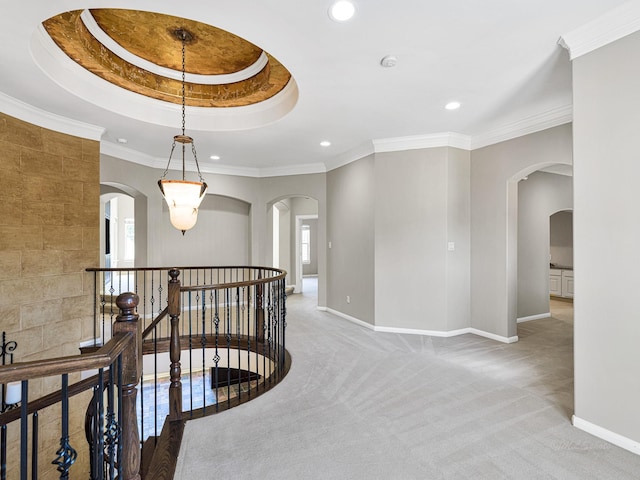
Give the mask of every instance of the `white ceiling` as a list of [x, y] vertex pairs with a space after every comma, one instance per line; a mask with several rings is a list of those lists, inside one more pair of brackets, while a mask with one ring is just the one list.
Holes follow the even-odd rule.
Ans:
[[[88, 8], [134, 8], [190, 18], [222, 28], [247, 39], [273, 55], [289, 69], [298, 84], [298, 102], [289, 114], [268, 126], [224, 132], [218, 117], [211, 128], [191, 129], [188, 121], [193, 109], [187, 109], [187, 133], [194, 137], [202, 171], [263, 175], [325, 171], [378, 148], [392, 149], [396, 137], [430, 138], [475, 146], [490, 143], [493, 133], [517, 129], [517, 125], [565, 123], [571, 116], [571, 70], [569, 53], [557, 43], [560, 38], [616, 8], [635, 3], [616, 0], [358, 0], [356, 16], [347, 23], [334, 23], [326, 13], [332, 0], [253, 0], [176, 2], [172, 0], [109, 1], [69, 1], [31, 0], [20, 2], [3, 1], [0, 23], [0, 111], [12, 114], [6, 105], [20, 106], [21, 101], [63, 125], [58, 116], [99, 127], [104, 153], [159, 167], [165, 167], [173, 136], [180, 131], [179, 105], [161, 106], [175, 117], [175, 129], [125, 116], [117, 105], [138, 105], [131, 95], [85, 71], [63, 55], [52, 54], [43, 61], [40, 22], [64, 11]], [[65, 88], [42, 70], [38, 62], [66, 77]], [[382, 68], [379, 61], [386, 55], [395, 55], [399, 61], [394, 68]], [[452, 99], [463, 103], [458, 111], [446, 111], [443, 106]], [[129, 140], [125, 147], [115, 142], [119, 137]], [[326, 149], [318, 144], [324, 139], [333, 143]], [[223, 157], [218, 162], [208, 159], [213, 153]]]

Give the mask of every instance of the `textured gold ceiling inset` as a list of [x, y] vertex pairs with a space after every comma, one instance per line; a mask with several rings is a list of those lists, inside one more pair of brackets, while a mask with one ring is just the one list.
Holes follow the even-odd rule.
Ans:
[[[181, 43], [175, 36], [175, 29], [185, 29], [194, 37], [186, 46], [186, 72], [201, 75], [225, 75], [236, 74], [255, 65], [263, 53], [261, 49], [237, 36], [223, 30], [202, 23], [161, 14], [129, 10], [97, 9], [90, 12], [95, 22], [105, 34], [122, 48], [135, 56], [159, 66], [177, 71], [181, 71]], [[53, 40], [70, 58], [89, 71], [114, 84], [131, 91], [160, 100], [181, 104], [181, 80], [154, 73], [123, 59], [100, 42], [87, 27], [81, 18], [82, 10], [64, 13], [46, 20], [43, 25]], [[289, 82], [291, 75], [275, 58], [265, 52], [268, 60], [263, 67], [246, 78], [228, 83], [198, 83], [186, 82], [186, 103], [191, 106], [210, 107], [230, 107], [251, 105], [268, 99], [280, 92]]]

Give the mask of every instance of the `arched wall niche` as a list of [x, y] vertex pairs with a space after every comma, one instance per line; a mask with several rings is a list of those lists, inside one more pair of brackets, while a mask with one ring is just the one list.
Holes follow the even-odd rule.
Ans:
[[166, 265], [183, 266], [212, 265], [250, 265], [251, 229], [251, 204], [243, 200], [230, 196], [207, 193], [200, 206], [196, 225], [183, 235], [170, 224], [169, 211], [165, 201], [162, 205], [162, 218], [158, 231], [165, 240], [159, 247], [159, 253]]

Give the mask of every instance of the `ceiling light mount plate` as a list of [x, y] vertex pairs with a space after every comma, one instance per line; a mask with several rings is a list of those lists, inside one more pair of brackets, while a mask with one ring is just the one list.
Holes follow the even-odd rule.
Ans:
[[195, 36], [188, 30], [179, 26], [178, 28], [173, 29], [172, 34], [177, 40], [181, 42], [184, 41], [185, 44], [189, 44], [195, 42]]
[[398, 61], [397, 57], [394, 55], [385, 55], [380, 61], [380, 65], [385, 68], [391, 68], [396, 66]]

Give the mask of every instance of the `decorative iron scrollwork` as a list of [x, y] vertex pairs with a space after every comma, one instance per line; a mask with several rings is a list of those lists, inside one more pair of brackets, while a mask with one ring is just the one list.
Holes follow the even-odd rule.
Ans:
[[74, 464], [77, 458], [77, 452], [69, 443], [69, 437], [62, 437], [60, 441], [60, 448], [56, 452], [57, 457], [51, 464], [58, 465], [57, 470], [61, 474], [61, 478], [68, 478], [69, 471], [70, 467]]

